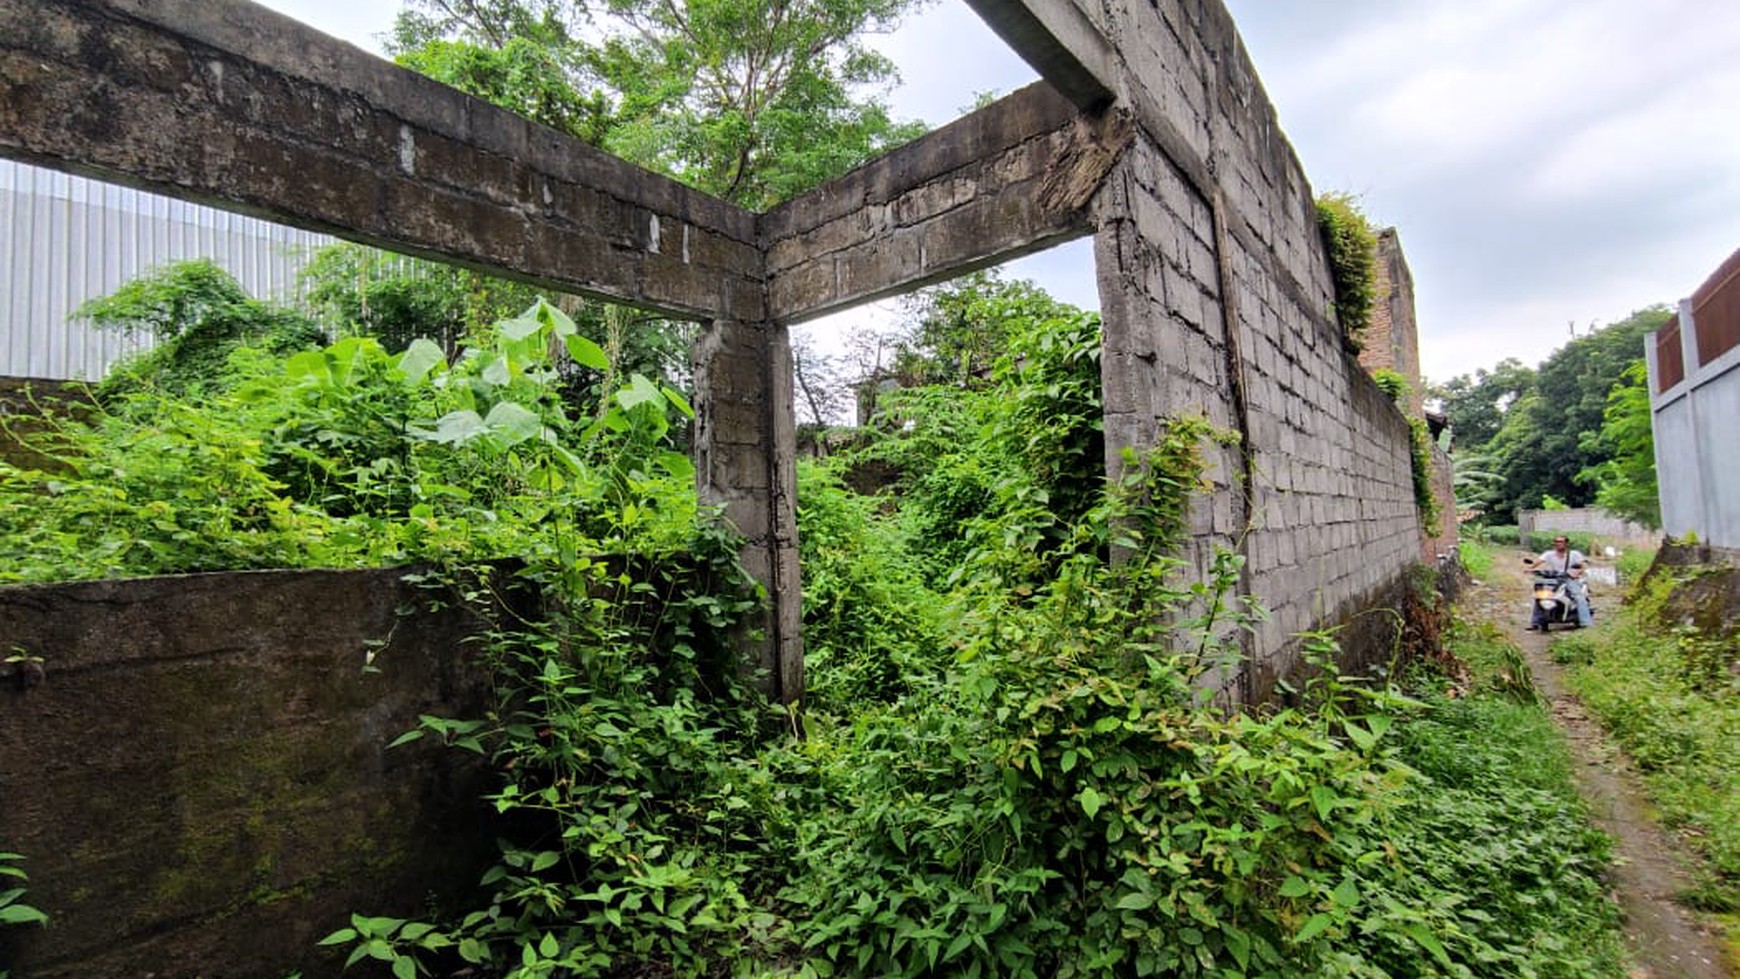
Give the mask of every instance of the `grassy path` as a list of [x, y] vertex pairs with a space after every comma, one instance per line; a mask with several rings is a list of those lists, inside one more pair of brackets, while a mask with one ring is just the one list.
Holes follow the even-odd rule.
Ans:
[[[1563, 669], [1548, 656], [1549, 637], [1527, 631], [1529, 581], [1515, 557], [1501, 553], [1495, 571], [1463, 597], [1463, 615], [1491, 622], [1522, 649], [1537, 687], [1568, 740], [1576, 763], [1574, 775], [1580, 792], [1589, 804], [1596, 825], [1615, 839], [1616, 868], [1613, 873], [1616, 896], [1625, 913], [1626, 941], [1637, 964], [1633, 979], [1729, 979], [1740, 974], [1725, 959], [1720, 938], [1695, 915], [1673, 899], [1690, 884], [1684, 856], [1654, 820], [1635, 769], [1565, 686]], [[1596, 595], [1597, 604], [1618, 602], [1616, 593]]]

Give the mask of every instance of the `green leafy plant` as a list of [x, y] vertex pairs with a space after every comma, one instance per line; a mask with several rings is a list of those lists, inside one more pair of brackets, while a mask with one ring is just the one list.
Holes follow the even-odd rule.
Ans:
[[1375, 299], [1377, 235], [1352, 194], [1326, 193], [1319, 195], [1316, 203], [1318, 224], [1328, 259], [1335, 296], [1333, 310], [1349, 349], [1359, 350]]
[[[27, 872], [15, 865], [23, 861], [23, 855], [10, 852], [0, 852], [0, 927], [27, 925], [45, 926], [50, 921], [46, 913], [22, 901], [27, 889], [23, 886], [28, 880]], [[0, 979], [6, 979], [10, 974], [8, 970], [0, 969]]]

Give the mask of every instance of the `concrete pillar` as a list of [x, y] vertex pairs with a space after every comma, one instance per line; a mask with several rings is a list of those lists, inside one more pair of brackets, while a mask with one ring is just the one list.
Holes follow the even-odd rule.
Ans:
[[790, 703], [801, 699], [804, 689], [800, 586], [795, 509], [795, 423], [789, 335], [783, 325], [717, 320], [705, 323], [693, 351], [696, 399], [694, 453], [701, 504], [720, 507], [724, 518], [745, 538], [740, 559], [750, 574], [766, 588], [768, 600], [754, 644], [759, 650], [758, 682], [768, 695]]

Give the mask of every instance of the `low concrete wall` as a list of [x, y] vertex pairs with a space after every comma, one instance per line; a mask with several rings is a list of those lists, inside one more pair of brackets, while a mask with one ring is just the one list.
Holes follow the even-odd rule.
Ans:
[[[243, 573], [0, 588], [0, 648], [41, 660], [0, 666], [0, 849], [25, 853], [30, 902], [53, 917], [50, 928], [0, 928], [0, 967], [23, 979], [177, 977], [279, 979], [299, 968], [305, 977], [336, 976], [343, 961], [314, 943], [344, 924], [350, 912], [418, 914], [446, 888], [475, 881], [493, 850], [477, 801], [487, 773], [467, 755], [422, 742], [385, 749], [423, 714], [477, 716], [484, 702], [485, 681], [466, 664], [475, 621], [454, 607], [402, 616], [395, 610], [424, 608], [425, 594], [393, 570]], [[377, 672], [362, 669], [371, 648]]]
[[1518, 510], [1518, 531], [1526, 546], [1530, 534], [1565, 533], [1586, 533], [1592, 536], [1592, 546], [1607, 546], [1642, 548], [1654, 547], [1660, 540], [1660, 534], [1603, 509], [1590, 507], [1561, 510]]

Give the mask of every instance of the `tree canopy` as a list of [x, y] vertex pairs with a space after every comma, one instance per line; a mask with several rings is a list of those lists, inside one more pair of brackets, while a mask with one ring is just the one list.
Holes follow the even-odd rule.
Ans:
[[[1621, 454], [1636, 459], [1639, 450], [1635, 419], [1625, 434], [1606, 439], [1601, 433], [1608, 422], [1610, 396], [1643, 359], [1645, 338], [1673, 315], [1666, 306], [1652, 306], [1568, 342], [1533, 370], [1510, 358], [1490, 370], [1462, 376], [1432, 388], [1451, 420], [1460, 449], [1486, 457], [1500, 480], [1490, 490], [1490, 512], [1501, 513], [1540, 506], [1547, 496], [1577, 507], [1597, 504], [1606, 478], [1618, 472], [1607, 464]], [[1635, 500], [1636, 484], [1627, 492]], [[1647, 435], [1647, 409], [1642, 421]], [[1643, 512], [1631, 505], [1633, 516]]]
[[919, 133], [922, 126], [895, 123], [876, 93], [897, 77], [893, 64], [863, 43], [868, 34], [889, 30], [923, 0], [411, 0], [396, 25], [392, 49], [400, 63], [741, 205], [760, 208], [800, 193]]

